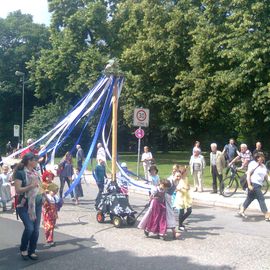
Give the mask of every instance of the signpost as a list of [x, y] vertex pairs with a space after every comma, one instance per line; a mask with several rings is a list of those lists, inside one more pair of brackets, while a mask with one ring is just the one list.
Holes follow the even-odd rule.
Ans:
[[144, 136], [145, 134], [143, 129], [140, 128], [143, 127], [148, 127], [149, 125], [149, 109], [145, 108], [135, 108], [134, 110], [133, 125], [140, 127], [135, 131], [135, 135], [138, 139], [138, 149], [137, 168], [137, 174], [139, 177], [139, 170], [140, 156], [141, 140]]
[[141, 140], [144, 136], [144, 130], [140, 127], [135, 131], [135, 135], [137, 139], [138, 137], [138, 150], [137, 165], [137, 175], [139, 175], [139, 170], [140, 156]]

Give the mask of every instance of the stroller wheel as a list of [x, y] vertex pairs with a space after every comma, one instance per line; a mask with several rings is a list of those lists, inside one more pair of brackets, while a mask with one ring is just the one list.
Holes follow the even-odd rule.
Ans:
[[120, 228], [122, 224], [122, 219], [120, 217], [116, 216], [113, 218], [113, 223], [116, 228]]
[[103, 223], [105, 218], [104, 219], [104, 214], [100, 211], [98, 211], [96, 215], [96, 219], [98, 223]]
[[136, 220], [135, 216], [133, 215], [129, 215], [131, 216], [127, 216], [127, 220], [126, 218], [127, 224], [131, 226], [135, 224]]

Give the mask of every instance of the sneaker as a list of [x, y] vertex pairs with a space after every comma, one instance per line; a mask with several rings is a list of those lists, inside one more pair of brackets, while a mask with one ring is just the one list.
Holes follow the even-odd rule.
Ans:
[[55, 242], [49, 242], [45, 244], [44, 247], [54, 247], [55, 246]]
[[244, 212], [240, 210], [238, 213], [241, 217], [246, 218], [247, 218], [247, 216]]
[[149, 232], [145, 230], [144, 229], [144, 233], [147, 238], [149, 236]]
[[158, 235], [158, 237], [160, 240], [164, 240], [165, 242], [166, 238], [165, 240], [165, 235]]
[[31, 254], [29, 254], [28, 257], [32, 260], [38, 260], [38, 258], [39, 258], [37, 254], [33, 253]]
[[181, 226], [180, 226], [177, 228], [181, 231], [185, 231], [185, 226], [183, 225]]
[[26, 251], [21, 251], [20, 254], [23, 260], [28, 260], [29, 256], [28, 258], [28, 252]]

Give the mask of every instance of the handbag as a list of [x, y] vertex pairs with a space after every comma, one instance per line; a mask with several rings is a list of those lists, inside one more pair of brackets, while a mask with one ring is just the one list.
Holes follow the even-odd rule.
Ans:
[[59, 176], [60, 176], [62, 172], [64, 169], [65, 165], [65, 161], [63, 162], [61, 162], [58, 166], [56, 172], [58, 177]]
[[[248, 187], [247, 179], [247, 175], [246, 173], [241, 177], [240, 178], [240, 184], [243, 190], [246, 190]], [[250, 175], [252, 175], [254, 172], [260, 165], [258, 165], [251, 173]]]

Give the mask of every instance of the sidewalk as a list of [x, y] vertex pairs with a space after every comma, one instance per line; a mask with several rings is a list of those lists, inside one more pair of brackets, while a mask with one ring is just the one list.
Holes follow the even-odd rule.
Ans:
[[[235, 194], [233, 196], [229, 197], [225, 197], [221, 195], [217, 194], [210, 194], [211, 190], [206, 188], [204, 192], [198, 193], [200, 192], [191, 192], [192, 197], [193, 199], [193, 203], [196, 205], [200, 205], [214, 207], [222, 207], [231, 208], [237, 210], [239, 209], [240, 204], [242, 204], [246, 198], [246, 194], [239, 188]], [[129, 193], [132, 194], [132, 193], [141, 194], [148, 196], [148, 191], [134, 186], [129, 186]], [[247, 210], [260, 211], [260, 209], [259, 204], [257, 200], [254, 200]], [[86, 175], [89, 180], [91, 184], [95, 184], [95, 180], [93, 179], [92, 174], [92, 173], [88, 171], [87, 170]], [[265, 198], [266, 204], [270, 212], [270, 193], [268, 192], [265, 196]], [[138, 180], [138, 183], [143, 184], [144, 182]]]
[[[195, 192], [191, 192], [194, 204], [196, 205], [200, 205], [213, 207], [217, 206], [218, 207], [222, 207], [231, 208], [236, 210], [239, 209], [240, 204], [242, 204], [246, 198], [246, 194], [239, 188], [236, 194], [231, 197], [223, 197], [222, 195], [214, 194], [210, 194], [211, 190], [206, 188], [203, 193]], [[129, 186], [129, 190], [130, 194], [134, 193], [138, 194], [142, 194], [148, 196], [148, 191], [134, 186]], [[96, 184], [91, 171], [85, 171], [85, 175], [87, 182], [93, 185], [97, 185]], [[257, 200], [254, 200], [250, 206], [249, 206], [248, 210], [261, 211]], [[267, 206], [270, 212], [270, 191], [265, 196]], [[14, 160], [10, 160], [10, 161], [6, 163], [11, 163], [8, 165], [14, 164]], [[143, 184], [145, 182], [137, 180], [139, 184]]]

